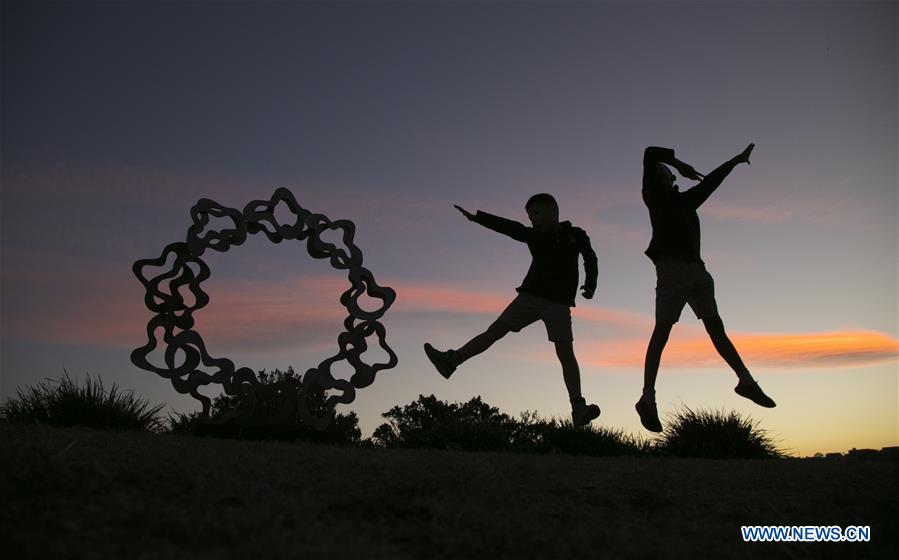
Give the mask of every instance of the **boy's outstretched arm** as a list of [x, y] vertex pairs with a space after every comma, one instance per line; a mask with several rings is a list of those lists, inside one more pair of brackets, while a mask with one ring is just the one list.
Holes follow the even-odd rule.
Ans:
[[598, 260], [596, 254], [593, 249], [589, 238], [585, 231], [583, 233], [579, 249], [584, 261], [585, 275], [585, 284], [581, 286], [582, 294], [585, 299], [592, 299], [597, 286], [598, 268]]
[[490, 229], [508, 236], [518, 241], [527, 242], [530, 229], [523, 224], [518, 222], [484, 212], [479, 210], [475, 215], [458, 205], [453, 206], [462, 213], [468, 219]]
[[711, 172], [698, 184], [683, 193], [683, 196], [687, 197], [694, 208], [697, 208], [706, 201], [728, 175], [738, 164], [743, 163], [750, 164], [749, 158], [754, 148], [754, 143], [750, 143], [742, 152], [724, 163]]

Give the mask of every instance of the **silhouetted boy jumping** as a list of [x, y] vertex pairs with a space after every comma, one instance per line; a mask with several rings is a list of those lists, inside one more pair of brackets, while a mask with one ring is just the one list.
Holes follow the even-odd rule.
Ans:
[[586, 425], [601, 414], [596, 404], [587, 404], [581, 393], [580, 372], [574, 352], [570, 306], [574, 306], [578, 283], [578, 254], [583, 256], [586, 275], [585, 284], [581, 286], [583, 298], [591, 299], [595, 291], [597, 276], [597, 259], [586, 233], [569, 222], [559, 222], [559, 210], [556, 200], [549, 194], [542, 193], [532, 196], [527, 202], [525, 208], [532, 225], [528, 227], [518, 222], [479, 211], [475, 215], [458, 206], [454, 206], [468, 219], [495, 231], [527, 244], [532, 256], [532, 263], [520, 287], [516, 289], [519, 294], [488, 328], [457, 350], [437, 351], [428, 342], [424, 346], [425, 352], [440, 374], [448, 379], [459, 365], [486, 350], [494, 343], [510, 332], [517, 332], [538, 320], [544, 322], [549, 340], [553, 342], [563, 370], [563, 376], [572, 407], [572, 421], [575, 426]]
[[[764, 407], [772, 408], [776, 405], [762, 390], [750, 374], [725, 332], [714, 297], [714, 283], [700, 256], [700, 224], [696, 211], [739, 163], [748, 163], [754, 144], [749, 144], [745, 150], [704, 177], [691, 166], [676, 159], [673, 149], [650, 147], [645, 149], [642, 194], [649, 211], [653, 234], [646, 255], [654, 262], [657, 274], [655, 326], [648, 345], [645, 361], [643, 394], [635, 407], [645, 428], [656, 433], [662, 431], [655, 400], [655, 384], [662, 352], [667, 342], [672, 327], [678, 320], [684, 305], [688, 304], [703, 323], [717, 351], [735, 372], [739, 380], [734, 392]], [[702, 181], [681, 193], [674, 183], [675, 177], [666, 165], [672, 166], [685, 178]]]

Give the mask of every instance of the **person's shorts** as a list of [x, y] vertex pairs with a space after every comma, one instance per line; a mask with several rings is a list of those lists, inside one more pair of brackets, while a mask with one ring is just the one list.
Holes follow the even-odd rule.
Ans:
[[511, 302], [494, 323], [504, 327], [513, 332], [517, 332], [540, 319], [544, 323], [547, 333], [548, 339], [552, 342], [573, 340], [571, 313], [570, 307], [566, 304], [553, 301], [526, 293], [521, 293]]
[[714, 293], [714, 280], [702, 263], [678, 259], [662, 258], [655, 262], [657, 276], [655, 317], [658, 323], [671, 324], [676, 323], [685, 304], [689, 304], [697, 318], [701, 319], [719, 316]]

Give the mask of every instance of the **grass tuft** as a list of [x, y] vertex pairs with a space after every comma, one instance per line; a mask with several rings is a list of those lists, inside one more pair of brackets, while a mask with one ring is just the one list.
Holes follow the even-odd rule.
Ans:
[[665, 429], [658, 439], [656, 450], [663, 454], [674, 456], [724, 459], [741, 458], [771, 458], [784, 456], [784, 452], [780, 449], [766, 431], [758, 427], [758, 422], [733, 411], [694, 409], [684, 406], [670, 414]]
[[17, 396], [9, 399], [4, 407], [4, 418], [11, 424], [45, 424], [57, 426], [69, 426], [80, 425], [98, 429], [119, 429], [149, 431], [160, 431], [163, 427], [163, 422], [158, 415], [164, 404], [153, 406], [146, 400], [135, 397], [133, 390], [122, 392], [115, 383], [107, 389], [98, 375], [94, 381], [88, 374], [83, 384], [77, 384], [64, 369], [64, 375], [57, 380], [47, 379], [35, 386], [28, 386], [17, 391]]

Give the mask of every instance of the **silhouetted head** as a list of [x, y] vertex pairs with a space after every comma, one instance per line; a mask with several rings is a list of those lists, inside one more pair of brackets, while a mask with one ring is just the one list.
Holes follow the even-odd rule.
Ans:
[[677, 188], [674, 183], [675, 179], [675, 175], [671, 171], [665, 164], [660, 163], [656, 163], [656, 181], [660, 186], [677, 190]]
[[553, 230], [558, 226], [559, 220], [559, 210], [558, 205], [555, 199], [552, 195], [545, 193], [540, 193], [532, 196], [527, 202], [525, 208], [533, 227], [540, 231], [549, 231]]

